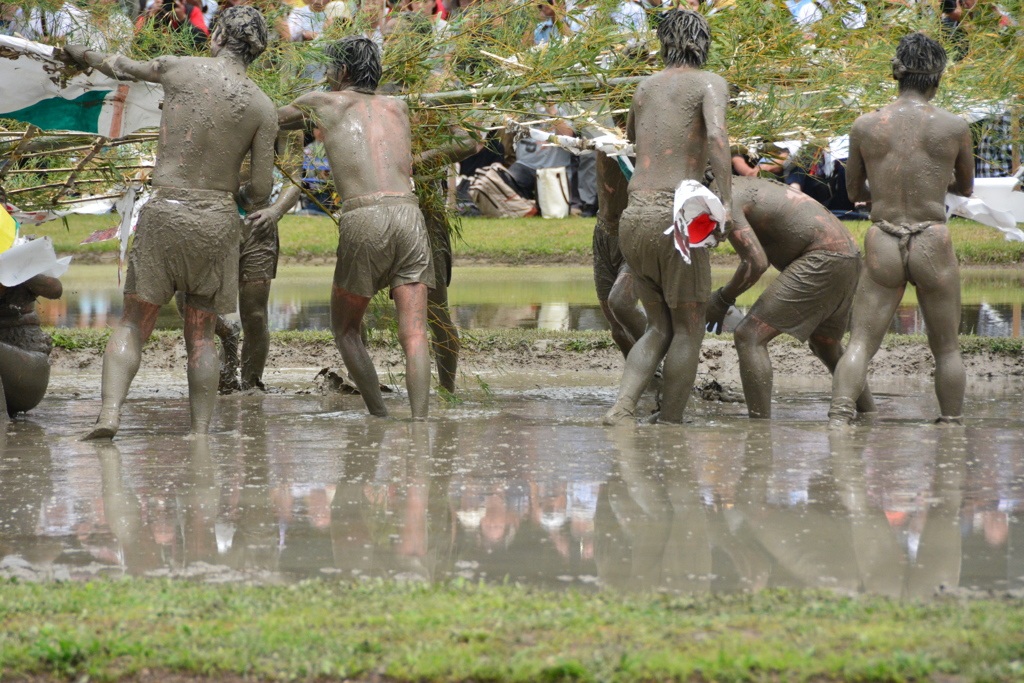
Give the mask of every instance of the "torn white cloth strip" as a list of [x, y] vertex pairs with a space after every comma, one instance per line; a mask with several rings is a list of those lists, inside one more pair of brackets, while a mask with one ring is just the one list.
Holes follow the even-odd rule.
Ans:
[[52, 242], [48, 236], [29, 241], [21, 238], [16, 241], [14, 246], [0, 254], [0, 284], [6, 287], [14, 287], [38, 275], [45, 275], [56, 278], [61, 277], [68, 269], [71, 260], [70, 256], [58, 259], [53, 248]]
[[1006, 241], [1024, 241], [1024, 231], [1017, 227], [1017, 223], [1012, 213], [995, 209], [988, 204], [984, 199], [977, 197], [964, 197], [947, 193], [946, 198], [946, 205], [947, 219], [952, 215], [963, 217], [998, 229], [1004, 233]]
[[44, 130], [77, 131], [118, 138], [142, 128], [158, 126], [161, 118], [160, 103], [163, 98], [163, 88], [158, 84], [114, 80], [94, 69], [65, 78], [68, 66], [56, 58], [53, 47], [10, 36], [0, 36], [0, 48], [5, 52], [0, 61], [0, 81], [3, 85], [3, 96], [0, 100], [0, 117], [31, 123]]

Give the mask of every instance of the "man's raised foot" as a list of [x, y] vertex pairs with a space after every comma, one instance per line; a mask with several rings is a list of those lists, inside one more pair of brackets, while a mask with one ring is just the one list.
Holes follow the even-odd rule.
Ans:
[[607, 412], [602, 421], [605, 426], [612, 426], [624, 423], [635, 419], [635, 411], [616, 404]]

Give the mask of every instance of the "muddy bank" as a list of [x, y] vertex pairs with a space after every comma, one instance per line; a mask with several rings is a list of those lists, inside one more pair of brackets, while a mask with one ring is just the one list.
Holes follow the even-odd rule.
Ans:
[[[513, 370], [527, 367], [534, 370], [622, 372], [623, 359], [606, 332], [555, 332], [543, 330], [511, 330], [479, 333], [464, 339], [463, 368], [468, 372], [475, 370]], [[267, 368], [339, 367], [342, 360], [327, 332], [273, 333]], [[1019, 340], [979, 338], [961, 338], [966, 372], [971, 378], [1016, 377], [1024, 375], [1024, 358]], [[934, 362], [923, 337], [889, 337], [871, 363], [871, 375], [877, 377], [930, 377], [934, 370]], [[56, 334], [51, 363], [55, 369], [100, 372], [102, 353], [109, 331], [63, 331]], [[805, 346], [783, 337], [769, 346], [775, 373], [780, 376], [826, 377], [827, 371]], [[731, 336], [708, 336], [703, 344], [700, 371], [729, 381], [738, 380], [738, 361]], [[158, 332], [143, 350], [143, 366], [153, 368], [179, 368], [185, 362], [185, 346], [179, 332]], [[371, 353], [379, 368], [386, 369], [403, 365], [400, 350], [385, 338], [371, 340]]]

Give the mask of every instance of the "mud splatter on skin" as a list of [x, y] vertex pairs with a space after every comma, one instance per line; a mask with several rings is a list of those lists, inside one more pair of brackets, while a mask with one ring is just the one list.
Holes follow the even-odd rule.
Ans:
[[[184, 195], [146, 205], [141, 216], [172, 204], [189, 205], [188, 194], [209, 198], [210, 194], [229, 193], [250, 210], [264, 206], [272, 188], [274, 141], [277, 134], [276, 111], [270, 99], [246, 76], [246, 67], [266, 47], [267, 31], [263, 16], [252, 7], [240, 6], [224, 10], [211, 41], [211, 58], [165, 56], [143, 63], [70, 45], [68, 55], [113, 77], [115, 73], [162, 84], [165, 94], [155, 168], [151, 179], [155, 191], [166, 188]], [[156, 310], [173, 297], [175, 289], [210, 300], [237, 300], [237, 278], [225, 280], [206, 266], [219, 254], [200, 253], [195, 245], [220, 245], [225, 251], [219, 261], [237, 260], [240, 233], [224, 237], [225, 226], [237, 224], [235, 206], [227, 206], [235, 221], [224, 221], [224, 213], [205, 200], [188, 221], [175, 221], [177, 230], [156, 229], [144, 231], [142, 219], [134, 248], [161, 255], [166, 268], [129, 269], [128, 281], [134, 281], [137, 295], [126, 294], [122, 322], [108, 344], [104, 359], [103, 404], [99, 421], [86, 438], [108, 438], [118, 432], [120, 408], [141, 362], [141, 346], [151, 334]], [[217, 383], [217, 361], [212, 341], [216, 317], [189, 304], [185, 310], [193, 431], [205, 432], [210, 422]], [[251, 180], [240, 188], [241, 163], [251, 153]], [[170, 292], [159, 283], [172, 280]]]
[[[683, 296], [671, 290], [646, 294], [647, 331], [631, 350], [624, 371], [618, 399], [605, 420], [612, 424], [633, 415], [638, 398], [653, 377], [658, 364], [665, 357], [663, 420], [680, 422], [695, 377], [700, 343], [703, 338], [706, 292], [703, 282], [710, 283], [710, 265], [704, 253], [689, 266], [679, 261], [683, 274], [664, 276], [661, 260], [652, 255], [672, 249], [670, 237], [662, 234], [671, 220], [660, 222], [661, 214], [671, 213], [671, 195], [683, 179], [701, 180], [709, 161], [727, 214], [732, 207], [729, 143], [726, 128], [727, 83], [720, 76], [700, 70], [711, 42], [706, 20], [698, 13], [688, 10], [668, 11], [658, 29], [666, 68], [639, 84], [627, 121], [627, 136], [636, 143], [636, 169], [629, 185], [631, 207], [636, 196], [659, 194], [661, 202], [668, 202], [667, 211], [654, 211], [652, 206], [639, 212], [635, 227], [623, 221], [620, 236], [620, 248], [634, 274], [660, 289], [666, 277], [686, 291]], [[660, 151], [680, 145], [678, 153], [667, 157]]]
[[[740, 373], [750, 417], [770, 418], [773, 372], [767, 346], [772, 339], [784, 333], [809, 341], [810, 349], [832, 372], [843, 352], [840, 341], [845, 331], [858, 272], [859, 253], [853, 238], [843, 225], [823, 206], [783, 184], [772, 180], [740, 177], [733, 179], [733, 206], [734, 230], [728, 235], [741, 261], [731, 281], [712, 295], [707, 315], [709, 325], [721, 325], [727, 311], [736, 298], [756, 283], [770, 264], [783, 274], [764, 293], [735, 330], [735, 342], [740, 362]], [[873, 412], [875, 408], [870, 392], [866, 388], [857, 402], [860, 412]]]
[[830, 415], [836, 427], [852, 420], [852, 400], [865, 386], [868, 364], [875, 353], [909, 281], [917, 283], [917, 293], [929, 334], [929, 344], [936, 360], [935, 387], [942, 418], [959, 420], [962, 414], [965, 374], [957, 337], [960, 319], [960, 286], [958, 265], [945, 223], [944, 199], [947, 189], [969, 196], [973, 188], [974, 166], [971, 137], [967, 124], [961, 118], [931, 105], [947, 57], [939, 43], [917, 32], [901, 39], [893, 64], [893, 76], [901, 85], [897, 100], [879, 111], [857, 118], [851, 131], [847, 186], [851, 200], [871, 202], [871, 219], [897, 226], [934, 225], [911, 237], [901, 255], [900, 238], [883, 231], [876, 223], [865, 238], [866, 264], [855, 299], [850, 345], [839, 364], [833, 380], [833, 400]]

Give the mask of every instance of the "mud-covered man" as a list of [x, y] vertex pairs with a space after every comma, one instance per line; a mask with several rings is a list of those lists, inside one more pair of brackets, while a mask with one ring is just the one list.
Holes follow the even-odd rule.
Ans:
[[633, 347], [627, 358], [617, 401], [604, 419], [608, 425], [633, 417], [638, 399], [653, 377], [659, 362], [664, 358], [664, 379], [660, 421], [680, 423], [696, 375], [700, 346], [705, 330], [705, 310], [710, 291], [710, 260], [706, 249], [691, 250], [692, 263], [686, 263], [673, 247], [673, 236], [662, 234], [672, 223], [674, 192], [683, 180], [702, 180], [709, 160], [728, 219], [732, 204], [729, 146], [726, 128], [727, 84], [723, 78], [703, 70], [711, 40], [708, 22], [699, 13], [688, 10], [667, 11], [657, 30], [665, 69], [639, 84], [627, 119], [627, 135], [636, 145], [635, 170], [629, 184], [628, 206], [620, 218], [619, 246], [632, 272], [634, 290], [644, 305], [648, 322], [646, 332]]
[[[74, 46], [65, 48], [72, 59], [116, 78], [162, 83], [165, 95], [151, 199], [143, 209], [129, 258], [122, 318], [107, 346], [103, 364], [102, 409], [96, 425], [86, 438], [110, 438], [118, 431], [122, 405], [140, 365], [142, 345], [152, 333], [160, 307], [170, 301], [176, 291], [185, 292], [185, 326], [192, 433], [207, 434], [215, 405], [219, 370], [214, 338], [217, 316], [236, 310], [239, 252], [243, 226], [238, 204], [250, 210], [264, 206], [272, 189], [273, 147], [278, 128], [273, 103], [246, 75], [247, 65], [266, 49], [267, 27], [262, 15], [252, 7], [240, 6], [225, 10], [210, 41], [211, 57], [162, 57], [143, 63]], [[240, 188], [239, 178], [242, 161], [251, 152], [251, 181]]]
[[371, 415], [387, 416], [376, 370], [360, 336], [360, 325], [373, 294], [388, 286], [397, 308], [399, 341], [406, 355], [406, 381], [413, 418], [425, 418], [428, 412], [430, 363], [426, 334], [427, 291], [435, 285], [430, 242], [416, 196], [411, 191], [412, 154], [409, 109], [401, 100], [374, 94], [381, 76], [381, 55], [376, 45], [368, 39], [349, 35], [324, 49], [330, 60], [326, 76], [332, 91], [307, 93], [279, 111], [279, 121], [283, 128], [295, 128], [311, 122], [322, 130], [337, 193], [342, 201], [338, 255], [331, 297], [332, 330], [341, 356]]
[[592, 243], [592, 248], [595, 288], [601, 309], [607, 319], [612, 337], [621, 352], [627, 357], [634, 344], [642, 337], [646, 328], [646, 320], [643, 311], [637, 307], [637, 298], [633, 290], [631, 273], [619, 246], [619, 221], [628, 201], [628, 183], [616, 159], [600, 151], [595, 151], [595, 162], [597, 178], [598, 209]]
[[[720, 331], [726, 314], [738, 296], [754, 285], [771, 264], [781, 273], [765, 290], [735, 330], [734, 338], [739, 360], [741, 378], [750, 418], [770, 418], [773, 375], [767, 344], [781, 334], [786, 333], [809, 345], [813, 353], [833, 372], [843, 352], [841, 340], [847, 329], [861, 263], [859, 251], [850, 233], [825, 207], [801, 192], [773, 180], [742, 177], [733, 179], [733, 224], [728, 237], [741, 261], [729, 283], [711, 294], [706, 314], [709, 331]], [[858, 412], [874, 412], [874, 403], [866, 387], [857, 401]]]
[[935, 360], [935, 388], [940, 410], [939, 422], [961, 423], [965, 382], [965, 374], [958, 341], [961, 300], [958, 264], [945, 221], [945, 195], [948, 191], [967, 196], [972, 193], [974, 173], [971, 136], [966, 121], [931, 104], [946, 64], [946, 53], [939, 43], [919, 32], [902, 37], [892, 61], [893, 78], [900, 84], [897, 100], [877, 111], [857, 118], [851, 131], [846, 187], [852, 201], [870, 202], [872, 225], [865, 238], [865, 266], [856, 292], [849, 345], [834, 372], [832, 405], [829, 414], [833, 427], [848, 424], [855, 416], [855, 400], [865, 388], [869, 361], [877, 351], [908, 283], [914, 285], [927, 328], [928, 342]]

